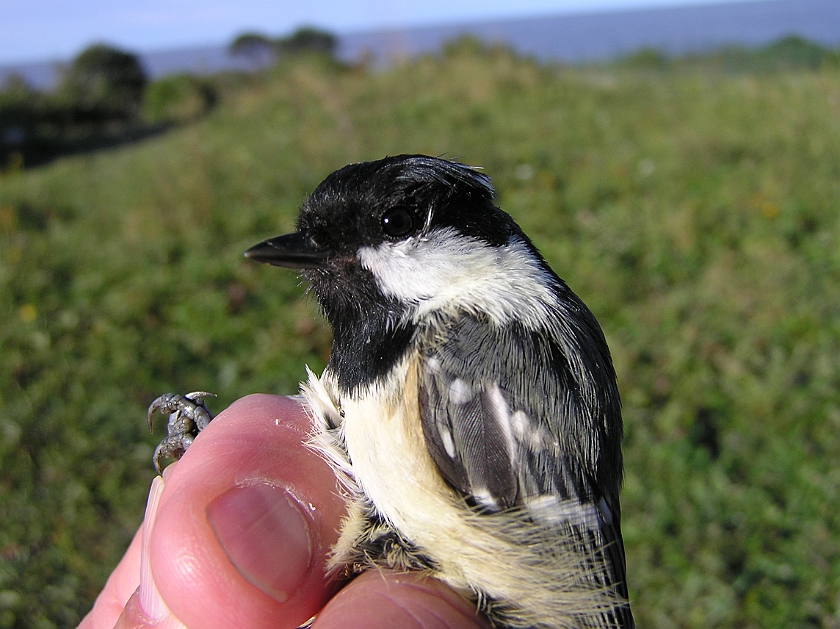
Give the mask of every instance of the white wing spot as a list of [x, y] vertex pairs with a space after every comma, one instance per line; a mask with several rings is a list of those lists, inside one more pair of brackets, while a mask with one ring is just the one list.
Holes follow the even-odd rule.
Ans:
[[478, 488], [472, 491], [473, 496], [480, 505], [492, 509], [498, 509], [498, 504], [486, 488]]
[[506, 401], [498, 384], [494, 383], [492, 387], [489, 391], [489, 397], [493, 405], [495, 413], [500, 419], [504, 419], [506, 424], [508, 424], [509, 418], [509, 409]]
[[564, 523], [570, 523], [576, 525], [582, 525], [587, 528], [593, 529], [598, 527], [598, 513], [595, 505], [589, 503], [585, 504], [576, 499], [569, 499], [563, 500], [554, 495], [543, 495], [530, 500], [526, 503], [530, 513], [537, 519], [552, 525]]
[[516, 446], [512, 432], [510, 411], [503, 394], [498, 384], [496, 382], [489, 391], [489, 398], [493, 406], [493, 414], [497, 421], [501, 429], [504, 436], [509, 458], [513, 463], [516, 449]]
[[450, 458], [455, 459], [456, 457], [456, 451], [451, 432], [443, 426], [439, 426], [439, 433], [443, 442], [444, 447], [447, 454]]
[[535, 516], [543, 520], [547, 519], [548, 515], [556, 510], [558, 503], [557, 497], [553, 495], [541, 495], [534, 498], [527, 500], [526, 504], [530, 512]]
[[541, 427], [531, 431], [529, 442], [529, 448], [536, 453], [544, 450], [547, 440], [547, 436], [544, 428]]
[[441, 364], [439, 360], [434, 357], [429, 357], [426, 362], [427, 367], [431, 373], [436, 374], [441, 371]]
[[522, 439], [525, 434], [527, 433], [530, 428], [530, 422], [528, 416], [522, 411], [515, 411], [510, 418], [511, 427], [515, 435], [518, 439]]
[[472, 392], [468, 384], [459, 378], [452, 382], [449, 389], [449, 395], [452, 402], [459, 405], [469, 402], [472, 398]]

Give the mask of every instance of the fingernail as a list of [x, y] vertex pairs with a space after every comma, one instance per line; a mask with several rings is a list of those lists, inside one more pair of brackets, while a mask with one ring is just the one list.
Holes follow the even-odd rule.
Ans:
[[207, 508], [208, 521], [218, 541], [232, 564], [246, 580], [279, 602], [284, 602], [295, 592], [309, 571], [314, 546], [310, 524], [300, 505], [285, 489], [266, 484], [255, 484], [231, 489], [212, 501]]
[[140, 582], [138, 592], [139, 605], [143, 612], [150, 621], [158, 621], [168, 614], [168, 609], [162, 600], [158, 592], [152, 576], [150, 564], [150, 541], [160, 497], [163, 491], [164, 485], [163, 479], [157, 475], [152, 483], [147, 504], [143, 527], [140, 564]]

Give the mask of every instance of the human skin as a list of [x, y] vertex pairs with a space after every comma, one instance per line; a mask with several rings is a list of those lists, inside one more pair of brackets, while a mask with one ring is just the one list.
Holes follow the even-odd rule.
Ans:
[[305, 444], [312, 427], [299, 399], [253, 394], [237, 401], [212, 421], [177, 464], [173, 464], [153, 483], [145, 521], [79, 629], [128, 628], [295, 628], [317, 614], [313, 629], [392, 628], [413, 629], [463, 629], [489, 626], [470, 603], [442, 583], [422, 575], [370, 570], [346, 584], [325, 571], [331, 545], [336, 541], [345, 508], [332, 469]]

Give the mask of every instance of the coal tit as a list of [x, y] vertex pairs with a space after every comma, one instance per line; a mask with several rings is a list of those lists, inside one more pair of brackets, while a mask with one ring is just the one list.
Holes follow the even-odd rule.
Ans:
[[616, 377], [605, 338], [592, 313], [552, 270], [512, 218], [494, 205], [494, 189], [485, 174], [462, 164], [420, 155], [405, 155], [346, 166], [328, 176], [302, 205], [296, 232], [266, 240], [245, 252], [253, 260], [300, 270], [309, 283], [334, 333], [329, 362], [321, 378], [311, 375], [303, 390], [318, 427], [314, 443], [335, 468], [348, 493], [350, 507], [331, 561], [334, 568], [355, 572], [373, 566], [426, 571], [472, 598], [495, 625], [519, 628], [634, 627], [625, 584], [625, 559], [620, 527], [619, 491], [622, 481], [622, 423]]

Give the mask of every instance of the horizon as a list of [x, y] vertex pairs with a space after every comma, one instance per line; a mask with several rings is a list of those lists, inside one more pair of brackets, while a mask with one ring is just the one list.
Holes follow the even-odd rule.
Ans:
[[378, 32], [455, 26], [553, 16], [592, 15], [685, 7], [769, 2], [773, 0], [560, 0], [491, 0], [473, 0], [455, 5], [442, 0], [430, 0], [422, 5], [371, 0], [349, 4], [334, 0], [314, 0], [304, 6], [284, 7], [285, 13], [279, 16], [267, 6], [267, 0], [249, 0], [251, 10], [245, 15], [240, 8], [234, 16], [226, 6], [204, 2], [200, 6], [193, 0], [180, 0], [180, 4], [168, 3], [165, 8], [121, 3], [118, 10], [112, 4], [102, 7], [103, 0], [89, 0], [81, 5], [64, 0], [7, 0], [0, 10], [0, 66], [21, 66], [68, 61], [89, 45], [103, 43], [138, 54], [186, 50], [224, 45], [241, 33], [251, 31], [276, 36], [287, 34], [302, 26], [311, 26], [343, 36], [348, 36]]

